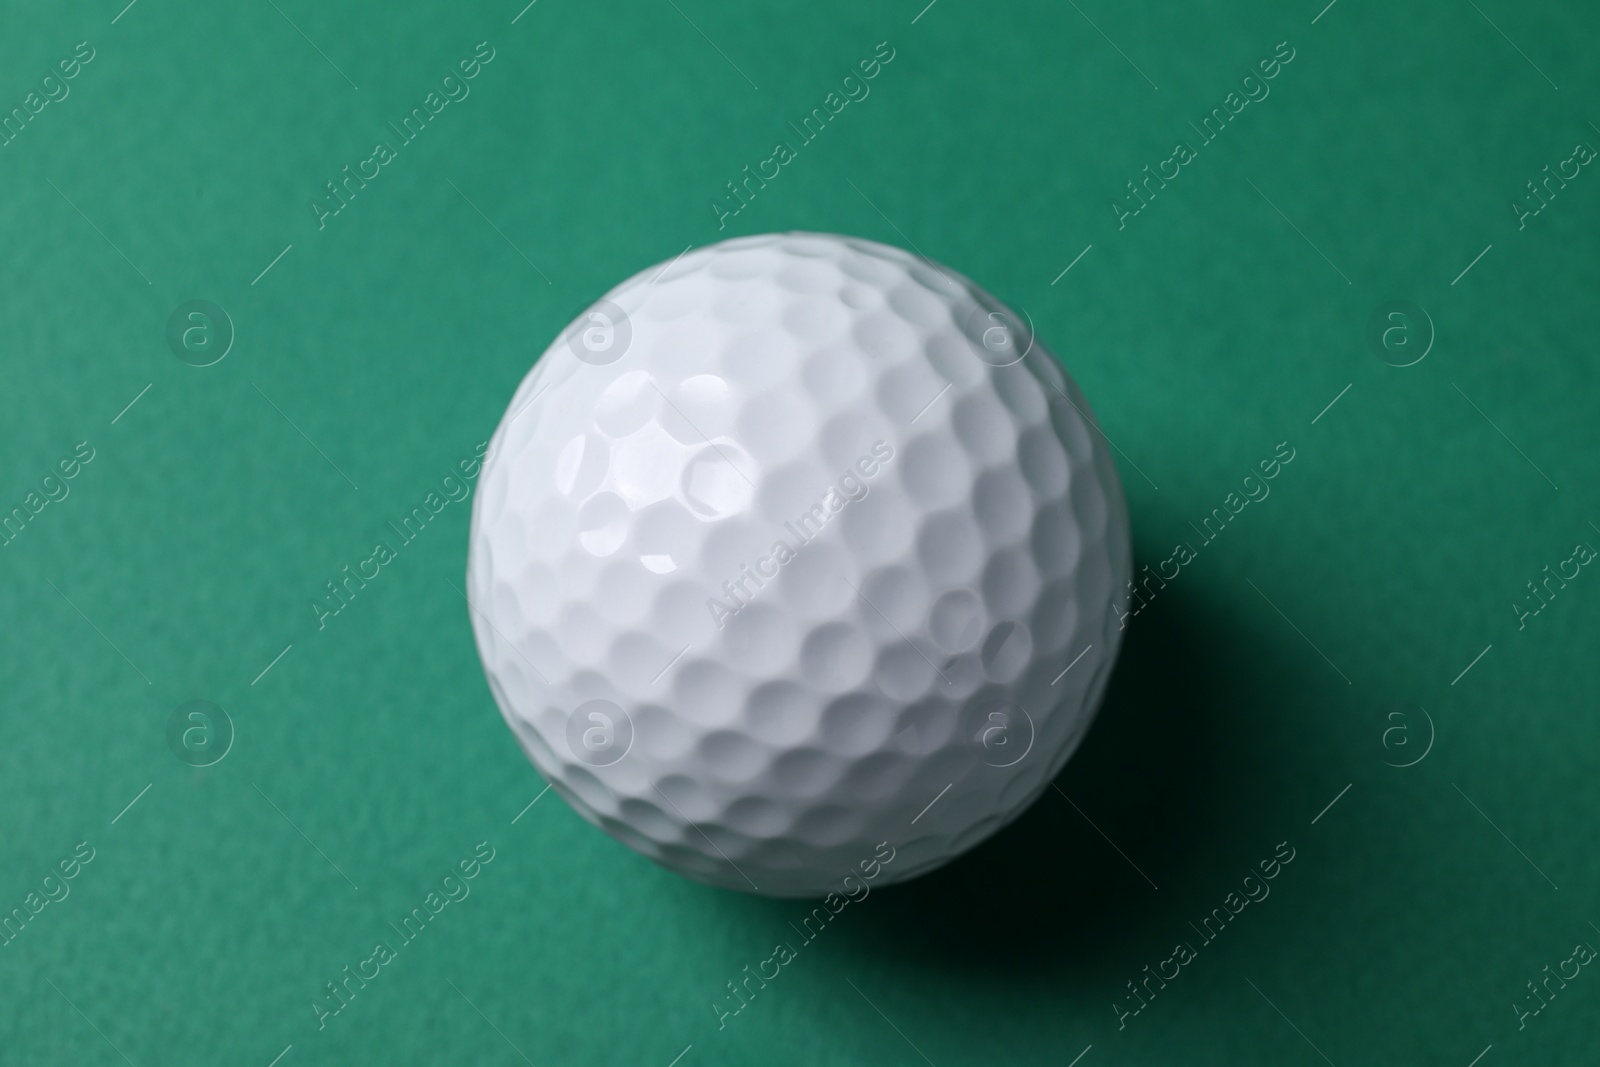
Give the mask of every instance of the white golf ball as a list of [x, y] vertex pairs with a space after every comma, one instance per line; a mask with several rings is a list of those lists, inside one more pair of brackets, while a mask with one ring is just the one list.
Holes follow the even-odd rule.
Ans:
[[647, 270], [618, 286], [566, 328], [523, 380], [493, 438], [474, 504], [467, 582], [476, 640], [493, 696], [532, 762], [579, 815], [663, 866], [700, 882], [773, 896], [821, 896], [873, 876], [878, 886], [924, 873], [979, 843], [1025, 810], [1061, 769], [1091, 723], [1121, 640], [1115, 603], [1130, 578], [1126, 502], [1105, 442], [1080, 392], [1019, 316], [957, 273], [884, 244], [829, 235], [794, 233], [729, 240]]

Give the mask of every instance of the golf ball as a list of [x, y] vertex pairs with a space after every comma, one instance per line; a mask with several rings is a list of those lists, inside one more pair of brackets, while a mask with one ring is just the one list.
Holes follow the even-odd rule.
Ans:
[[524, 378], [493, 437], [474, 502], [467, 581], [476, 642], [494, 699], [532, 762], [579, 815], [659, 864], [699, 882], [772, 896], [820, 897], [871, 871], [879, 886], [929, 871], [982, 841], [1021, 813], [1049, 784], [1087, 731], [1121, 641], [1116, 603], [1130, 577], [1126, 503], [1106, 444], [1081, 393], [1016, 313], [952, 270], [878, 242], [796, 232], [734, 239], [686, 254], [625, 281], [574, 320]]

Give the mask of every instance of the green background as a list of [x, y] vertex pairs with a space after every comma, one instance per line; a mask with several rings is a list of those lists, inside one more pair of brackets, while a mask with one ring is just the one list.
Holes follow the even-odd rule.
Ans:
[[[1600, 15], [1556, 2], [1108, 4], [586, 2], [347, 4], [8, 4], [0, 18], [0, 110], [16, 106], [83, 39], [96, 55], [1, 153], [0, 510], [18, 506], [80, 441], [95, 457], [0, 555], [1, 911], [17, 908], [79, 841], [95, 858], [0, 951], [0, 1062], [99, 1064], [598, 1063], [701, 1064], [1359, 1064], [1577, 1063], [1596, 1047], [1600, 978], [1587, 970], [1519, 1029], [1526, 984], [1600, 936], [1600, 751], [1595, 677], [1600, 581], [1586, 570], [1520, 630], [1513, 603], [1584, 540], [1600, 546], [1595, 353], [1599, 179], [1588, 166], [1520, 229], [1509, 203], [1582, 141], [1600, 145]], [[627, 275], [724, 236], [788, 229], [833, 230], [918, 249], [1025, 309], [1096, 406], [1129, 494], [1138, 562], [1156, 564], [1282, 440], [1297, 458], [1132, 624], [1102, 716], [1054, 789], [1013, 826], [945, 870], [851, 906], [724, 1030], [709, 1007], [806, 909], [697, 886], [653, 866], [575, 817], [539, 780], [493, 708], [461, 598], [469, 507], [456, 503], [322, 631], [307, 602], [489, 435], [530, 363], [577, 311]], [[320, 1031], [309, 1004], [483, 840], [496, 858], [401, 957]], [[724, 231], [708, 203], [885, 40], [896, 58]], [[496, 57], [324, 230], [307, 204], [485, 40]], [[1284, 40], [1295, 51], [1269, 88], [1122, 230], [1109, 205]], [[1282, 841], [1295, 861], [1125, 1029], [1112, 1006]], [[224, 360], [202, 369], [178, 360], [164, 338], [173, 309], [198, 298], [224, 307], [237, 334]], [[224, 759], [195, 769], [168, 747], [168, 717], [190, 699], [222, 706], [235, 732]], [[1364, 336], [1372, 312], [1392, 299], [1422, 306], [1404, 325], [1427, 358], [1396, 368]]]

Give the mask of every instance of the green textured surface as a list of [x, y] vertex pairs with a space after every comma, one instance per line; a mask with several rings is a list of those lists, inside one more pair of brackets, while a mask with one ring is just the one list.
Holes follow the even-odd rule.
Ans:
[[[671, 3], [395, 4], [96, 2], [50, 9], [11, 3], [0, 17], [0, 108], [18, 107], [80, 40], [94, 56], [0, 151], [6, 284], [0, 287], [0, 509], [16, 508], [83, 441], [94, 455], [0, 552], [1, 907], [19, 909], [81, 841], [94, 857], [0, 948], [0, 1062], [93, 1064], [603, 1063], [940, 1064], [1139, 1064], [1580, 1063], [1594, 1056], [1600, 977], [1583, 968], [1536, 1016], [1527, 986], [1600, 938], [1600, 729], [1595, 724], [1600, 578], [1580, 573], [1521, 627], [1512, 605], [1582, 542], [1600, 545], [1595, 360], [1599, 178], [1588, 165], [1521, 226], [1509, 204], [1581, 142], [1600, 146], [1595, 11], [1547, 2], [1162, 5], [796, 4]], [[454, 502], [322, 631], [307, 603], [488, 436], [529, 364], [574, 313], [626, 275], [722, 236], [786, 229], [834, 230], [916, 248], [1025, 308], [1092, 400], [1119, 454], [1141, 565], [1191, 541], [1199, 553], [1133, 622], [1102, 718], [1057, 784], [1020, 822], [943, 872], [851, 905], [721, 1029], [713, 1006], [805, 916], [805, 907], [701, 888], [651, 866], [547, 797], [491, 704], [460, 596], [469, 505]], [[707, 204], [886, 40], [895, 58], [724, 230]], [[485, 40], [494, 59], [323, 229], [307, 204]], [[483, 841], [495, 851], [469, 888], [321, 1029], [311, 1004]], [[215, 366], [180, 363], [164, 340], [169, 314], [189, 299], [225, 307], [238, 337]], [[1364, 339], [1370, 314], [1391, 299], [1422, 305], [1438, 334], [1421, 363], [1392, 367]], [[224, 759], [197, 770], [168, 748], [168, 716], [196, 698], [226, 708], [236, 734]], [[1296, 459], [1209, 545], [1191, 529], [1285, 440]], [[1191, 130], [1280, 41], [1294, 56], [1211, 145]], [[1193, 928], [1284, 841], [1295, 859], [1209, 944]], [[1198, 154], [1122, 229], [1109, 203], [1183, 138]], [[1127, 986], [1187, 941], [1198, 954], [1137, 1016]]]

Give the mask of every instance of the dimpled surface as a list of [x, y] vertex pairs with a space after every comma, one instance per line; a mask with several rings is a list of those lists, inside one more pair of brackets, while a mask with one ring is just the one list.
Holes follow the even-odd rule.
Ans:
[[523, 381], [494, 437], [474, 505], [468, 575], [474, 634], [494, 697], [532, 762], [578, 813], [644, 855], [696, 881], [774, 896], [823, 896], [866, 868], [880, 885], [921, 874], [972, 847], [1015, 817], [1045, 789], [1086, 732], [1121, 640], [1113, 600], [1129, 580], [1130, 550], [1123, 490], [1083, 396], [1013, 312], [954, 272], [885, 245], [828, 235], [793, 233], [730, 240], [647, 270], [617, 287], [558, 338]]

